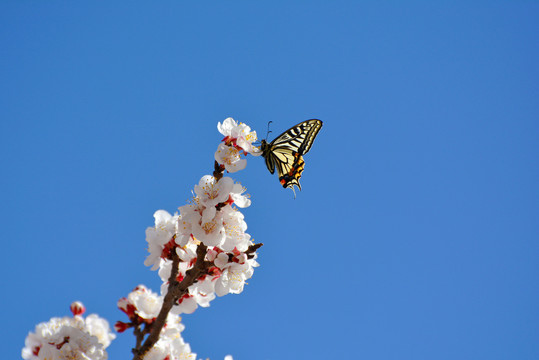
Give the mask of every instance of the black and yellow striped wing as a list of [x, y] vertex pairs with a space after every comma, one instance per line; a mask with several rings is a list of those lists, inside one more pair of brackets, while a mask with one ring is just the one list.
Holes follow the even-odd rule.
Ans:
[[289, 129], [280, 135], [269, 144], [264, 140], [261, 141], [262, 156], [265, 158], [267, 169], [273, 174], [277, 167], [280, 183], [285, 188], [292, 188], [296, 185], [301, 191], [301, 186], [299, 180], [304, 169], [305, 163], [303, 157], [310, 149], [315, 139], [323, 124], [319, 119], [312, 119], [303, 122]]

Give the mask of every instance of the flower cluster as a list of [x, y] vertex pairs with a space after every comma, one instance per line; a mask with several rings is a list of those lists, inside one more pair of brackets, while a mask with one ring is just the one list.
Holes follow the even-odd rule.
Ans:
[[164, 210], [159, 210], [154, 214], [155, 226], [146, 230], [149, 253], [145, 263], [153, 269], [159, 268], [159, 274], [163, 282], [161, 291], [164, 296], [167, 292], [172, 267], [171, 251], [175, 251], [180, 260], [176, 279], [179, 283], [184, 280], [188, 271], [194, 267], [197, 260], [197, 250], [201, 242], [206, 247], [204, 271], [197, 277], [197, 281], [188, 287], [188, 292], [182, 296], [172, 310], [175, 314], [192, 313], [198, 306], [207, 307], [216, 296], [242, 292], [245, 281], [253, 275], [253, 267], [258, 266], [250, 235], [246, 233], [247, 226], [242, 213], [237, 209], [248, 207], [252, 201], [244, 194], [245, 189], [228, 177], [219, 178], [207, 175], [202, 177], [194, 189], [195, 196], [190, 204], [180, 207], [180, 213], [173, 216]]
[[[196, 356], [181, 336], [184, 327], [178, 314], [194, 312], [198, 306], [207, 307], [216, 296], [242, 293], [246, 281], [253, 275], [254, 267], [258, 266], [256, 250], [263, 244], [254, 244], [246, 231], [247, 225], [239, 209], [250, 206], [251, 202], [245, 188], [229, 177], [223, 176], [225, 170], [231, 173], [244, 169], [247, 161], [241, 158], [241, 154], [261, 155], [260, 149], [252, 144], [257, 140], [256, 133], [246, 125], [227, 117], [217, 128], [224, 137], [215, 154], [215, 169], [212, 175], [204, 175], [194, 189], [192, 202], [179, 208], [179, 214], [172, 215], [164, 210], [157, 210], [154, 215], [156, 225], [145, 230], [149, 254], [144, 263], [158, 272], [163, 282], [160, 296], [140, 284], [126, 297], [118, 300], [118, 308], [128, 316], [129, 322], [118, 321], [114, 327], [120, 333], [132, 328], [137, 339], [137, 344], [133, 351], [136, 360], [195, 360]], [[95, 360], [107, 360], [107, 354], [105, 350], [116, 336], [111, 332], [107, 321], [93, 314], [83, 319], [85, 308], [79, 301], [70, 305], [74, 317], [53, 318], [48, 322], [37, 325], [34, 333], [28, 335], [22, 353], [23, 359], [30, 360], [82, 359]], [[224, 360], [233, 360], [228, 354]]]
[[22, 350], [22, 358], [26, 360], [81, 359], [106, 360], [108, 356], [105, 350], [116, 336], [110, 332], [110, 328], [107, 321], [94, 314], [92, 314], [83, 319], [82, 314], [86, 311], [81, 302], [75, 302], [70, 306], [74, 317], [53, 318], [46, 322], [37, 325], [34, 332], [29, 334], [25, 341], [25, 346]]
[[[258, 154], [259, 150], [251, 144], [258, 139], [247, 124], [237, 123], [232, 118], [228, 118], [218, 125], [218, 129], [225, 137], [215, 155], [216, 163], [214, 175], [204, 175], [194, 189], [194, 196], [190, 204], [179, 207], [180, 213], [173, 216], [164, 210], [158, 210], [154, 215], [156, 225], [146, 230], [149, 254], [145, 262], [146, 266], [151, 266], [153, 270], [159, 268], [159, 274], [163, 282], [161, 291], [164, 296], [168, 291], [170, 277], [172, 270], [172, 251], [179, 257], [176, 281], [182, 282], [199, 258], [197, 251], [201, 243], [205, 246], [202, 270], [184, 294], [178, 299], [172, 311], [177, 314], [193, 312], [198, 306], [207, 307], [216, 296], [242, 292], [245, 281], [253, 275], [253, 267], [258, 266], [253, 242], [246, 232], [247, 226], [243, 215], [238, 208], [250, 207], [251, 201], [245, 193], [246, 189], [229, 177], [223, 177], [224, 170], [231, 172], [237, 171], [245, 167], [245, 160], [239, 158], [239, 152]], [[223, 153], [235, 153], [238, 157], [229, 157]]]
[[222, 124], [218, 122], [218, 129], [220, 133], [224, 135], [223, 142], [219, 145], [215, 155], [215, 159], [218, 163], [223, 165], [228, 172], [232, 173], [244, 169], [246, 166], [246, 160], [240, 157], [241, 153], [245, 155], [249, 153], [255, 156], [261, 155], [260, 149], [252, 145], [253, 142], [257, 141], [256, 131], [251, 132], [250, 127], [242, 123], [237, 123], [233, 118], [226, 118]]

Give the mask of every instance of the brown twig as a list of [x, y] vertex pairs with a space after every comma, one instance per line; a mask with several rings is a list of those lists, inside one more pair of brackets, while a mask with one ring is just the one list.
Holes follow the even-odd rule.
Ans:
[[[134, 348], [140, 348], [140, 347], [145, 336], [149, 333], [150, 329], [147, 325], [146, 323], [140, 323], [135, 325], [134, 324], [134, 329], [133, 331], [136, 337], [136, 347]], [[141, 329], [142, 324], [146, 325], [145, 326], [144, 329]]]
[[259, 244], [255, 244], [251, 245], [245, 253], [246, 253], [248, 259], [252, 259], [255, 257], [255, 253], [259, 248], [263, 246], [263, 243], [257, 243]]
[[223, 176], [225, 168], [222, 164], [221, 166], [217, 161], [215, 161], [214, 166], [214, 170], [213, 175], [216, 180], [217, 183]]

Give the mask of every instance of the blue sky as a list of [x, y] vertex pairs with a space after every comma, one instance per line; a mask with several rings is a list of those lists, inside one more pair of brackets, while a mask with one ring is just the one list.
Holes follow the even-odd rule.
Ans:
[[[266, 245], [259, 251], [259, 267], [242, 294], [215, 299], [210, 307], [185, 316], [184, 338], [201, 358], [221, 359], [228, 353], [236, 359], [539, 359], [538, 265], [539, 245], [538, 201], [539, 69], [539, 3], [531, 1], [437, 2], [348, 1], [82, 2], [4, 1], [0, 5], [0, 116], [2, 260], [4, 295], [0, 300], [6, 331], [2, 337], [5, 358], [18, 358], [26, 335], [37, 323], [68, 314], [68, 304], [77, 299], [112, 323], [123, 318], [115, 302], [141, 282], [157, 291], [161, 285], [157, 274], [145, 267], [145, 228], [152, 225], [155, 209], [175, 210], [186, 203], [200, 177], [212, 171], [213, 155], [221, 138], [215, 124], [230, 116], [251, 126], [264, 138], [268, 121], [273, 121], [271, 137], [308, 118], [321, 118], [325, 124], [307, 158], [297, 199], [267, 172], [262, 158], [248, 158], [247, 169], [232, 176], [248, 189], [254, 204], [244, 212], [251, 236]], [[109, 359], [128, 359], [135, 337], [125, 332], [109, 348]]]

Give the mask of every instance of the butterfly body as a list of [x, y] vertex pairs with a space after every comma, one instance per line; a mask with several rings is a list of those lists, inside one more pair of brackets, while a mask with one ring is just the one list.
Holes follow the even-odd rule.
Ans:
[[301, 186], [299, 180], [304, 169], [305, 163], [303, 157], [310, 149], [323, 123], [317, 119], [311, 119], [298, 124], [284, 132], [272, 141], [271, 144], [261, 139], [261, 145], [262, 155], [265, 159], [267, 167], [271, 174], [275, 173], [275, 168], [277, 168], [280, 183], [283, 187], [293, 189], [296, 185], [301, 191]]

